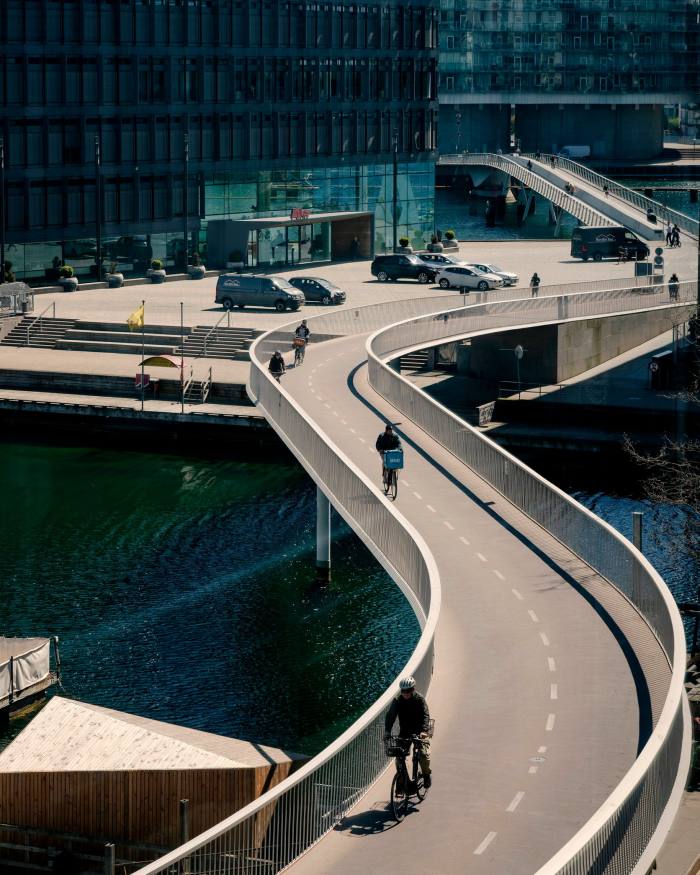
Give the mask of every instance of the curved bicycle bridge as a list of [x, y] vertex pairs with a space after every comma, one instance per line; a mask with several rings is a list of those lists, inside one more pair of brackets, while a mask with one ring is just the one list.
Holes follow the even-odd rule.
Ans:
[[[428, 693], [436, 725], [433, 790], [418, 813], [393, 830], [386, 809], [388, 786], [381, 735], [394, 684], [337, 740], [287, 780], [235, 815], [139, 872], [143, 875], [179, 871], [218, 873], [278, 872], [293, 863], [298, 872], [382, 871], [398, 865], [404, 872], [564, 873], [646, 871], [665, 836], [682, 792], [689, 756], [687, 708], [683, 693], [685, 643], [682, 625], [669, 591], [649, 563], [618, 533], [440, 405], [391, 368], [390, 361], [408, 349], [442, 343], [486, 331], [669, 306], [666, 294], [648, 287], [521, 298], [516, 290], [489, 294], [487, 302], [465, 307], [459, 296], [444, 296], [351, 309], [310, 319], [313, 340], [303, 366], [288, 373], [280, 387], [265, 369], [271, 350], [290, 342], [291, 325], [261, 336], [252, 349], [250, 391], [274, 428], [333, 504], [408, 596], [422, 625], [421, 639], [406, 667]], [[379, 463], [372, 444], [384, 418], [400, 420], [407, 461], [395, 505], [378, 488]], [[695, 283], [684, 284], [677, 308], [695, 300]]]

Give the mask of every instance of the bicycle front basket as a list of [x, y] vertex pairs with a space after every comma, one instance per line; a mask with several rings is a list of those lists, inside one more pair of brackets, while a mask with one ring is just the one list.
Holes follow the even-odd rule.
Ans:
[[407, 752], [405, 746], [405, 742], [397, 736], [387, 736], [384, 740], [385, 744], [385, 749], [387, 756], [392, 757], [401, 756], [405, 756]]
[[394, 449], [392, 450], [388, 450], [384, 452], [384, 467], [387, 469], [403, 469], [403, 451], [400, 449]]

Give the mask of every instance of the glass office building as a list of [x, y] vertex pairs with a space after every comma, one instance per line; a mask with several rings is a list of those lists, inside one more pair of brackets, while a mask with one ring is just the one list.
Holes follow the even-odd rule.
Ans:
[[[437, 12], [428, 0], [377, 4], [291, 2], [283, 0], [5, 0], [0, 6], [0, 134], [5, 141], [6, 257], [18, 278], [49, 278], [59, 263], [71, 263], [83, 277], [96, 276], [97, 204], [101, 203], [103, 265], [114, 261], [124, 271], [143, 272], [152, 258], [162, 258], [170, 269], [182, 269], [186, 223], [190, 254], [196, 246], [206, 260], [207, 228], [217, 220], [276, 214], [289, 217], [291, 209], [371, 213], [372, 247], [382, 251], [392, 243], [394, 209], [400, 235], [422, 242], [432, 234], [434, 163], [437, 140]], [[281, 258], [279, 249], [273, 261], [287, 263], [310, 249], [292, 244]], [[346, 256], [339, 241], [335, 252], [329, 242], [327, 257]]]
[[507, 148], [513, 132], [523, 149], [551, 150], [569, 144], [588, 144], [597, 157], [648, 157], [662, 149], [663, 104], [693, 102], [698, 96], [697, 5], [688, 0], [441, 0], [440, 53], [441, 153], [458, 149]]

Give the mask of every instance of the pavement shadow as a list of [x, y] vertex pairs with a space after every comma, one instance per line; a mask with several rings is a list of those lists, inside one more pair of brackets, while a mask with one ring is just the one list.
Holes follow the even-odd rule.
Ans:
[[[347, 833], [352, 836], [366, 836], [382, 834], [400, 825], [395, 819], [390, 807], [379, 809], [370, 809], [344, 818], [335, 826], [335, 831]], [[409, 809], [409, 814], [414, 809]]]

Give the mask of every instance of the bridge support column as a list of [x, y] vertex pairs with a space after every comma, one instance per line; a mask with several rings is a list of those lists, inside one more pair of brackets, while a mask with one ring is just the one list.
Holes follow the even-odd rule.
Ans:
[[331, 576], [331, 551], [330, 502], [317, 485], [316, 508], [317, 515], [316, 524], [316, 582], [322, 584], [329, 583]]

